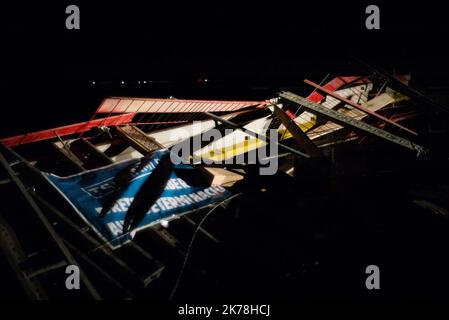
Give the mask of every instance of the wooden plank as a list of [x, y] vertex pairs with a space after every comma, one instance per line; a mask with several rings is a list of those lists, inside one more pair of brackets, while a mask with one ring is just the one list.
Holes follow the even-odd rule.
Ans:
[[371, 111], [376, 111], [381, 109], [385, 107], [394, 102], [395, 102], [395, 100], [392, 96], [387, 93], [382, 93], [363, 104], [363, 107], [370, 110]]
[[51, 264], [27, 274], [28, 279], [29, 278], [32, 278], [49, 272], [55, 270], [59, 269], [63, 267], [67, 266], [67, 261], [65, 261], [61, 260], [61, 261]]

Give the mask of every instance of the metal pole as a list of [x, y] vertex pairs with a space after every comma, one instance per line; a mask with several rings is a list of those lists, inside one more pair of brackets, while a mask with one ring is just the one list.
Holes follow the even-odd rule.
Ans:
[[[14, 182], [26, 200], [42, 222], [50, 235], [54, 240], [61, 251], [66, 258], [68, 263], [74, 265], [78, 265], [78, 264], [62, 240], [56, 232], [48, 220], [43, 212], [34, 200], [20, 179], [16, 176], [15, 172], [11, 169], [7, 161], [0, 151], [0, 162], [13, 182]], [[92, 296], [95, 300], [101, 300], [101, 297], [83, 271], [80, 269], [82, 281], [86, 286], [88, 290]]]
[[[256, 138], [263, 139], [267, 143], [269, 143], [269, 138], [261, 134], [258, 134], [242, 127], [230, 121], [224, 119], [220, 117], [208, 112], [204, 112], [207, 116], [228, 126], [237, 129], [239, 129], [252, 136]], [[278, 142], [275, 142], [275, 144], [284, 149], [299, 156], [306, 158], [310, 158], [310, 156], [288, 146]]]

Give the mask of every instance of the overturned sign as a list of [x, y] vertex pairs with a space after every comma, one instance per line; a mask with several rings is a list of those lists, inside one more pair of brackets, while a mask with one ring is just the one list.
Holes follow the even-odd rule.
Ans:
[[[145, 163], [141, 160], [133, 159], [66, 177], [61, 177], [45, 173], [44, 175], [61, 194], [68, 200], [75, 210], [96, 232], [114, 250], [130, 240], [135, 232], [158, 223], [162, 220], [167, 220], [224, 200], [231, 194], [221, 186], [213, 186], [201, 185], [192, 186], [188, 184], [175, 173], [177, 169], [181, 170], [194, 171], [193, 167], [186, 165], [172, 165], [165, 184], [161, 184], [160, 192], [154, 199], [154, 194], [146, 197], [141, 197], [143, 189], [148, 188], [148, 183], [160, 183], [160, 177], [156, 172], [160, 167], [162, 158], [169, 154], [169, 150], [158, 150], [147, 158]], [[135, 227], [127, 232], [126, 223], [130, 209], [138, 202], [143, 200], [149, 206]], [[130, 178], [124, 185], [117, 177], [123, 176], [123, 172], [131, 172]], [[135, 202], [138, 197], [142, 199]]]

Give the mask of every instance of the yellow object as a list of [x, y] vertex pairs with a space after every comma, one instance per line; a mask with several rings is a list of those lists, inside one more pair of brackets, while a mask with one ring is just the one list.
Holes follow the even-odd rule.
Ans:
[[[225, 147], [210, 150], [202, 153], [201, 156], [202, 159], [207, 159], [216, 162], [224, 161], [225, 159], [232, 158], [238, 155], [243, 154], [266, 145], [267, 143], [260, 139], [254, 137], [246, 136], [244, 141], [235, 143], [235, 144]], [[312, 120], [298, 125], [305, 133], [309, 130], [316, 124], [316, 120]], [[288, 139], [292, 137], [289, 131], [285, 129], [279, 129], [278, 132], [282, 140]]]

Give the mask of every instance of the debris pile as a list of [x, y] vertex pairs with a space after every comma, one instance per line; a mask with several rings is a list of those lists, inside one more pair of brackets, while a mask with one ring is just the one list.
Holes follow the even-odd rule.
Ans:
[[[280, 208], [307, 207], [307, 201], [312, 201], [315, 207], [323, 203], [321, 197], [331, 190], [338, 170], [335, 160], [336, 154], [345, 147], [380, 148], [385, 145], [409, 158], [425, 157], [431, 152], [423, 126], [425, 109], [435, 108], [442, 112], [448, 110], [409, 88], [407, 76], [392, 76], [366, 65], [367, 75], [338, 77], [320, 84], [305, 80], [312, 91], [306, 98], [289, 91], [280, 92], [278, 96], [264, 101], [224, 101], [115, 97], [105, 98], [89, 121], [1, 139], [2, 193], [13, 199], [20, 199], [25, 211], [17, 211], [13, 202], [3, 209], [1, 242], [9, 262], [29, 297], [39, 299], [68, 293], [63, 288], [64, 281], [55, 286], [57, 270], [71, 264], [82, 266], [83, 293], [97, 299], [110, 297], [129, 298], [139, 296], [172, 297], [184, 272], [192, 277], [214, 279], [206, 255], [188, 264], [189, 255], [197, 235], [201, 253], [220, 252], [232, 235], [232, 224], [243, 216], [245, 207], [266, 203], [260, 197], [283, 189], [284, 196], [278, 199]], [[418, 198], [416, 204], [444, 216], [448, 210]]]

